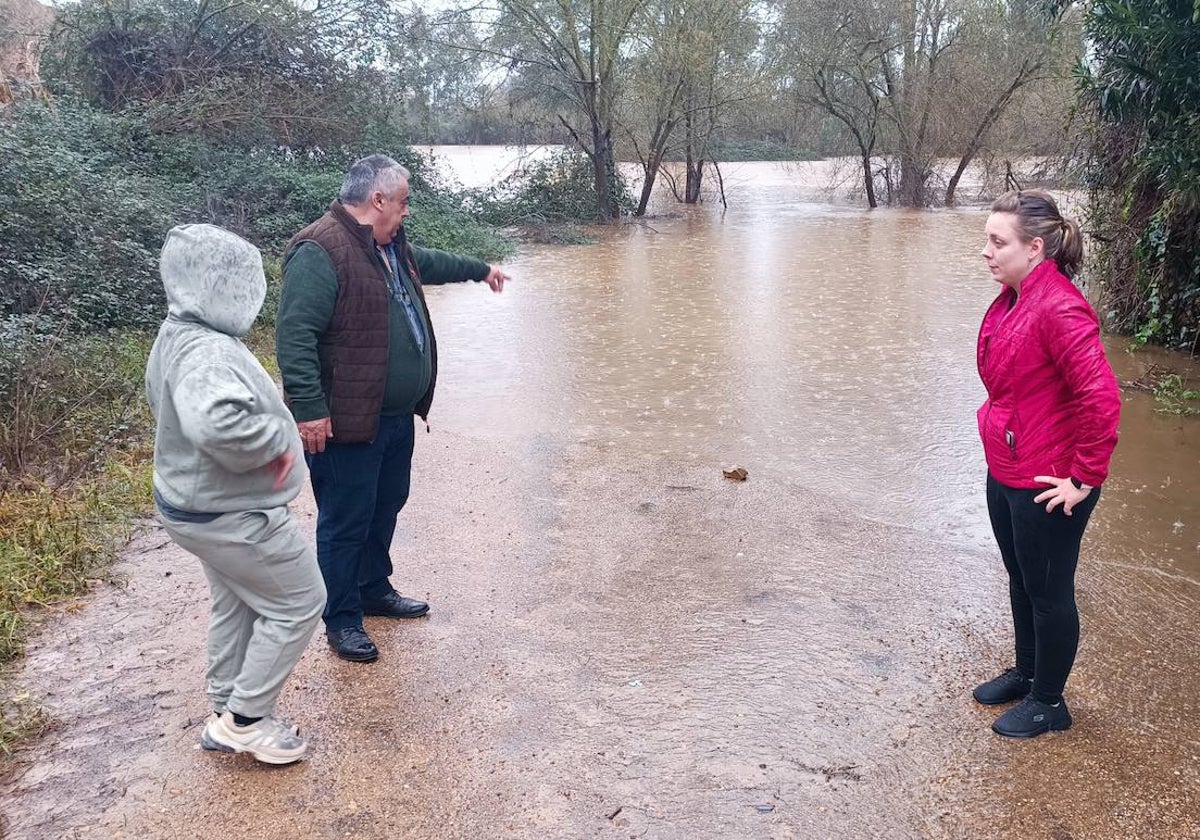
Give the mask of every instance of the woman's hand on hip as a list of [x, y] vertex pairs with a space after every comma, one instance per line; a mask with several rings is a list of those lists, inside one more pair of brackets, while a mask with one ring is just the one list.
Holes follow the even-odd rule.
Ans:
[[1034, 500], [1037, 503], [1047, 502], [1046, 511], [1051, 514], [1058, 505], [1062, 503], [1064, 515], [1071, 516], [1074, 507], [1090, 495], [1092, 488], [1085, 485], [1081, 488], [1076, 488], [1070, 478], [1061, 478], [1050, 476], [1035, 476], [1034, 481], [1053, 486], [1039, 494]]

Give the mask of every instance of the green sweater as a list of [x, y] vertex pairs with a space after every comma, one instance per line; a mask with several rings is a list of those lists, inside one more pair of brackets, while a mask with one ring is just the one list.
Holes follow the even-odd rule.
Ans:
[[[285, 266], [283, 287], [277, 319], [276, 347], [278, 364], [284, 375], [293, 414], [298, 421], [316, 420], [329, 416], [327, 401], [321, 386], [321, 362], [318, 352], [318, 337], [327, 330], [334, 314], [338, 291], [336, 272], [327, 253], [317, 243], [305, 242], [298, 247]], [[417, 298], [413, 282], [401, 258], [401, 274], [406, 289], [413, 302], [425, 336], [423, 349], [418, 348], [402, 304], [389, 296], [389, 350], [387, 379], [381, 412], [385, 417], [411, 414], [429, 386], [431, 376], [430, 325]], [[490, 270], [488, 263], [443, 251], [413, 246], [411, 250], [424, 286], [484, 279]], [[384, 262], [379, 258], [380, 281], [384, 282]]]

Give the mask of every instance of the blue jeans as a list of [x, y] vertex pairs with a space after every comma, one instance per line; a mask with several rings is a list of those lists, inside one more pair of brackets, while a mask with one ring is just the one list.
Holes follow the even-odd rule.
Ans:
[[412, 415], [381, 418], [376, 438], [372, 443], [341, 444], [329, 439], [324, 452], [306, 456], [318, 511], [316, 534], [318, 563], [329, 595], [323, 616], [328, 632], [363, 624], [363, 601], [379, 600], [394, 590], [388, 578], [394, 570], [389, 553], [398, 514], [408, 499], [414, 439], [414, 423]]

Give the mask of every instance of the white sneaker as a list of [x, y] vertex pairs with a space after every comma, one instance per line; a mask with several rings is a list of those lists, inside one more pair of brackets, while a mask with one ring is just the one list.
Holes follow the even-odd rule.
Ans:
[[219, 716], [215, 711], [208, 714], [200, 738], [200, 745], [203, 750], [216, 751], [226, 753], [233, 753], [235, 750], [231, 747], [226, 746], [215, 741], [210, 734], [210, 727], [218, 720]]
[[294, 727], [271, 716], [267, 716], [256, 722], [243, 727], [235, 724], [232, 713], [227, 711], [206, 725], [201, 744], [207, 740], [212, 742], [218, 750], [225, 748], [239, 753], [247, 752], [260, 762], [279, 765], [292, 763], [300, 759], [306, 752], [307, 744]]
[[[200, 747], [205, 750], [226, 753], [233, 753], [236, 751], [231, 747], [226, 746], [215, 741], [210, 734], [209, 728], [220, 717], [220, 713], [214, 711], [209, 713], [205, 719], [205, 723], [200, 738]], [[299, 727], [292, 724], [291, 729], [294, 734], [299, 735]]]

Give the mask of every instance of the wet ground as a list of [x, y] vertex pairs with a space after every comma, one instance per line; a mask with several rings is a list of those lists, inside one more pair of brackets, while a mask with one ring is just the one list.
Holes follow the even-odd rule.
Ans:
[[[761, 191], [757, 209], [660, 220], [583, 247], [526, 249], [512, 266], [518, 278], [502, 297], [471, 286], [430, 290], [443, 364], [431, 434], [418, 434], [413, 495], [395, 542], [396, 586], [434, 605], [428, 620], [367, 620], [383, 656], [371, 666], [339, 662], [315, 638], [280, 703], [311, 739], [311, 757], [287, 769], [199, 750], [206, 598], [199, 568], [152, 526], [131, 545], [119, 570], [125, 580], [56, 615], [30, 649], [16, 687], [44, 697], [57, 725], [17, 762], [2, 788], [4, 829], [10, 837], [664, 837], [1184, 839], [1200, 837], [1200, 654], [1200, 420], [1162, 416], [1145, 394], [1127, 389], [1120, 448], [1087, 537], [1078, 579], [1084, 642], [1066, 694], [1077, 722], [1070, 731], [1025, 742], [1003, 741], [988, 730], [997, 712], [971, 703], [970, 687], [1010, 663], [1006, 584], [987, 530], [973, 412], [983, 394], [973, 370], [975, 329], [994, 290], [978, 259], [981, 213], [862, 213], [789, 188], [788, 173], [752, 167], [725, 173], [731, 187]], [[1156, 363], [1192, 370], [1183, 356], [1127, 352], [1114, 342], [1109, 355], [1125, 380]], [[723, 479], [721, 469], [738, 464], [750, 470], [744, 484]], [[312, 500], [302, 496], [297, 517], [312, 532]]]

